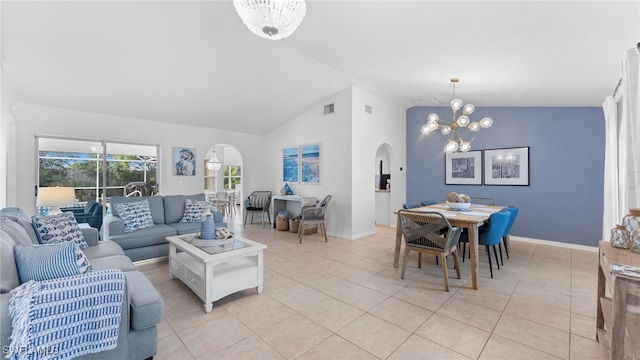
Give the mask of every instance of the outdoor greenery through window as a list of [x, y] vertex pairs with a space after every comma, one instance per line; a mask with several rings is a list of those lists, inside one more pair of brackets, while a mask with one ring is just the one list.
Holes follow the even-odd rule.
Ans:
[[235, 189], [236, 184], [241, 184], [241, 166], [237, 165], [224, 165], [224, 189]]
[[157, 184], [157, 147], [153, 146], [118, 144], [106, 143], [106, 184], [103, 183], [103, 162], [102, 143], [75, 140], [40, 138], [38, 156], [39, 172], [38, 187], [47, 187], [62, 186], [75, 188], [76, 198], [81, 204], [91, 199], [101, 202], [104, 190], [107, 198], [116, 195], [124, 195], [124, 187], [128, 184], [134, 182], [145, 182], [155, 189]]

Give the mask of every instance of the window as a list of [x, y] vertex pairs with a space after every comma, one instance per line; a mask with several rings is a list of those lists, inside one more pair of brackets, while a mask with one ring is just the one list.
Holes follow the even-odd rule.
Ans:
[[241, 184], [241, 166], [237, 165], [224, 165], [224, 189], [235, 189], [237, 184]]
[[91, 199], [100, 201], [104, 192], [107, 197], [117, 195], [123, 195], [125, 186], [132, 182], [145, 182], [157, 190], [157, 146], [114, 143], [110, 142], [38, 137], [38, 187], [66, 186], [75, 188], [76, 198], [81, 204]]

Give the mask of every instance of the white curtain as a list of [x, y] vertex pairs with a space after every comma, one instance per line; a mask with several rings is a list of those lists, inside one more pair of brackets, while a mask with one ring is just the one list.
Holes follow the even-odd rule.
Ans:
[[617, 93], [606, 98], [603, 104], [605, 116], [605, 132], [606, 136], [605, 155], [603, 227], [603, 239], [608, 241], [612, 227], [619, 223], [630, 208], [640, 208], [640, 55], [640, 49], [634, 48], [628, 50], [622, 64], [622, 79]]

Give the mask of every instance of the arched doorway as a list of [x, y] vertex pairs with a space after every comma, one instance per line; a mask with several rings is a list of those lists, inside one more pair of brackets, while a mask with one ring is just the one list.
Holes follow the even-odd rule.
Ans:
[[[215, 192], [228, 191], [235, 191], [234, 202], [233, 206], [238, 207], [242, 203], [243, 193], [242, 182], [243, 170], [243, 162], [242, 155], [234, 146], [226, 144], [216, 144], [207, 151], [204, 161], [204, 192], [209, 197], [215, 197]], [[217, 166], [213, 163], [220, 163]]]
[[390, 145], [386, 143], [382, 143], [377, 149], [375, 157], [375, 221], [376, 225], [389, 226], [391, 223], [391, 196], [392, 188], [391, 169], [393, 169], [392, 163], [392, 151]]

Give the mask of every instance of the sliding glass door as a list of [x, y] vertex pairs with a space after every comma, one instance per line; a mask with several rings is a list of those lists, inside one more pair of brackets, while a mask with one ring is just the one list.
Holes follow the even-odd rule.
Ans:
[[77, 201], [81, 205], [92, 199], [106, 206], [110, 197], [116, 195], [125, 195], [125, 188], [128, 183], [147, 183], [156, 193], [158, 189], [158, 146], [154, 145], [131, 144], [111, 142], [103, 140], [93, 140], [36, 136], [38, 158], [37, 187], [52, 187], [57, 186], [74, 187]]

